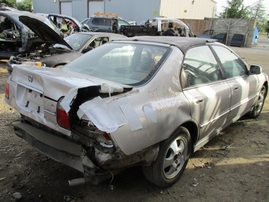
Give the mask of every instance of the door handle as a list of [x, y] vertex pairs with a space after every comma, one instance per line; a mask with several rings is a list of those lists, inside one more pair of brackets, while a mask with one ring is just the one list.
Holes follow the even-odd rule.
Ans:
[[196, 104], [202, 103], [204, 100], [202, 97], [200, 98], [196, 98], [195, 101]]
[[237, 91], [239, 88], [240, 87], [234, 87], [234, 91]]

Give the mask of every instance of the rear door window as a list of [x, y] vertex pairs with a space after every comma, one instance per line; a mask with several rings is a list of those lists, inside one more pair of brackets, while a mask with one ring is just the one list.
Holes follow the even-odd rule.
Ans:
[[186, 87], [217, 81], [221, 79], [221, 74], [216, 60], [213, 54], [209, 48], [208, 46], [203, 46], [199, 47], [196, 47], [191, 49], [187, 51], [183, 64], [184, 77], [182, 78], [182, 82], [183, 82], [185, 87]]
[[103, 18], [94, 18], [92, 22], [94, 25], [110, 26], [111, 26], [111, 19]]

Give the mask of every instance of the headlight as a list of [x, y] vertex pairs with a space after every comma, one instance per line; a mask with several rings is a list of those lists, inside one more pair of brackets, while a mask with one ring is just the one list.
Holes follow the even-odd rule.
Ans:
[[47, 66], [41, 62], [34, 62], [26, 61], [21, 63], [23, 64], [21, 65], [35, 66], [41, 67], [42, 66]]

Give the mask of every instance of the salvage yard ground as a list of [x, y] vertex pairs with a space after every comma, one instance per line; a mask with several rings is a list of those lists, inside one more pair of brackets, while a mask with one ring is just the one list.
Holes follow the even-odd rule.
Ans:
[[[15, 136], [11, 123], [19, 117], [18, 113], [3, 102], [5, 83], [8, 74], [5, 68], [5, 64], [3, 61], [0, 65], [0, 201], [19, 201], [26, 202], [33, 201], [38, 202], [57, 201], [82, 202], [109, 201], [113, 202], [130, 201], [152, 202], [157, 201], [189, 201], [193, 202], [204, 201], [223, 201], [227, 202], [234, 201], [269, 201], [269, 99], [267, 99], [263, 110], [259, 118], [255, 119], [242, 119], [227, 128], [217, 137], [204, 147], [199, 150], [192, 156], [182, 177], [174, 186], [166, 189], [159, 188], [148, 182], [144, 177], [141, 168], [137, 167], [129, 169], [113, 178], [98, 185], [85, 184], [73, 187], [68, 186], [68, 180], [81, 177], [80, 173], [66, 166], [49, 159], [37, 152], [24, 141]], [[263, 67], [263, 71], [269, 74], [269, 38], [264, 38], [259, 40], [258, 44], [252, 48], [243, 48], [231, 47], [249, 64], [257, 64]]]

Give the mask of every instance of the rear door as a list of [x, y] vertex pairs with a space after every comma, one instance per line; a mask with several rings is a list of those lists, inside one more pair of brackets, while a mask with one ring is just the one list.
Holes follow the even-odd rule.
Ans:
[[230, 105], [231, 93], [229, 85], [222, 79], [220, 70], [216, 60], [213, 54], [208, 46], [201, 46], [199, 47], [195, 47], [188, 50], [185, 56], [182, 69], [181, 80], [184, 87], [183, 91], [185, 95], [188, 99], [190, 103], [191, 109], [191, 115], [194, 120], [199, 124], [200, 130], [201, 138], [205, 137], [204, 141], [208, 140], [208, 136], [213, 135], [217, 132], [222, 129], [226, 122], [228, 117], [229, 109]]

